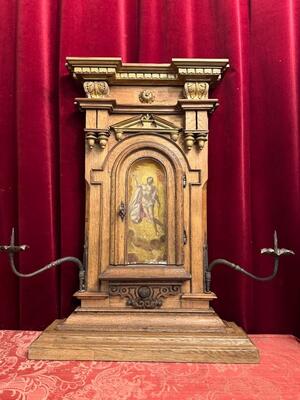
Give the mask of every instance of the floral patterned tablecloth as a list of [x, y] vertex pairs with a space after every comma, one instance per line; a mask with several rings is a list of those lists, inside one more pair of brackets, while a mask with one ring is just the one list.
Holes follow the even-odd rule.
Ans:
[[240, 399], [249, 400], [259, 399], [268, 400], [300, 400], [300, 344], [293, 336], [283, 335], [252, 335], [251, 338], [260, 349], [261, 363], [256, 365], [218, 364], [113, 362], [71, 361], [31, 361], [26, 358], [27, 349], [31, 342], [39, 336], [40, 332], [24, 331], [0, 331], [0, 400], [9, 400], [125, 400], [129, 399], [146, 400], [230, 400]]

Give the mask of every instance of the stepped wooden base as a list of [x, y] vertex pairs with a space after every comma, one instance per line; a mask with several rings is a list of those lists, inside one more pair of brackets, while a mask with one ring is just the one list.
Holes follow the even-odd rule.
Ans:
[[[184, 314], [174, 310], [167, 319], [166, 329], [159, 325], [159, 317], [165, 318], [165, 313], [149, 312], [148, 316], [143, 313], [144, 326], [139, 327], [139, 312], [134, 313], [136, 324], [131, 325], [131, 329], [123, 324], [127, 316], [125, 312], [120, 311], [118, 316], [114, 311], [114, 321], [108, 330], [108, 325], [101, 325], [102, 316], [97, 313], [74, 313], [66, 320], [57, 320], [47, 328], [35, 342], [29, 347], [28, 359], [69, 360], [135, 361], [170, 362], [242, 363], [259, 363], [259, 352], [244, 332], [233, 323], [223, 322], [213, 311], [202, 318], [199, 312], [189, 313], [188, 318], [194, 320], [194, 324], [184, 326], [182, 322], [187, 322]], [[107, 322], [111, 322], [111, 314], [108, 309], [104, 316]], [[155, 314], [157, 318], [155, 323], [151, 326], [150, 322]], [[222, 322], [222, 326], [216, 323], [217, 319]], [[205, 323], [211, 326], [205, 329]], [[216, 318], [213, 323], [213, 313]]]

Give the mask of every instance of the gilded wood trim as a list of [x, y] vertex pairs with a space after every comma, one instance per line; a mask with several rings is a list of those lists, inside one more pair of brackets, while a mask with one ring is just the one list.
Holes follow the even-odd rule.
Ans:
[[110, 84], [131, 84], [133, 83], [153, 85], [153, 81], [159, 84], [180, 84], [185, 81], [195, 79], [213, 84], [217, 82], [229, 65], [228, 59], [172, 59], [171, 64], [148, 64], [122, 63], [121, 58], [94, 58], [66, 57], [66, 66], [74, 78], [82, 80], [100, 80], [106, 78]]

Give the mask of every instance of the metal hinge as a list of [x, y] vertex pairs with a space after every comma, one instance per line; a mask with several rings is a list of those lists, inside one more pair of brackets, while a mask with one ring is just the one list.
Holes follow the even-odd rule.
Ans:
[[186, 245], [187, 243], [187, 236], [186, 229], [184, 229], [183, 232], [183, 244]]

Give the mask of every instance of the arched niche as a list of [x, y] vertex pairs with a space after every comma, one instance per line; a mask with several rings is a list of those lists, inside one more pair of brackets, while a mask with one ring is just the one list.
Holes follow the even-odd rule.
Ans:
[[166, 265], [183, 265], [183, 192], [182, 187], [183, 167], [175, 154], [171, 154], [170, 149], [163, 148], [147, 141], [136, 144], [116, 159], [111, 172], [111, 208], [110, 218], [111, 234], [110, 261], [111, 265]]

